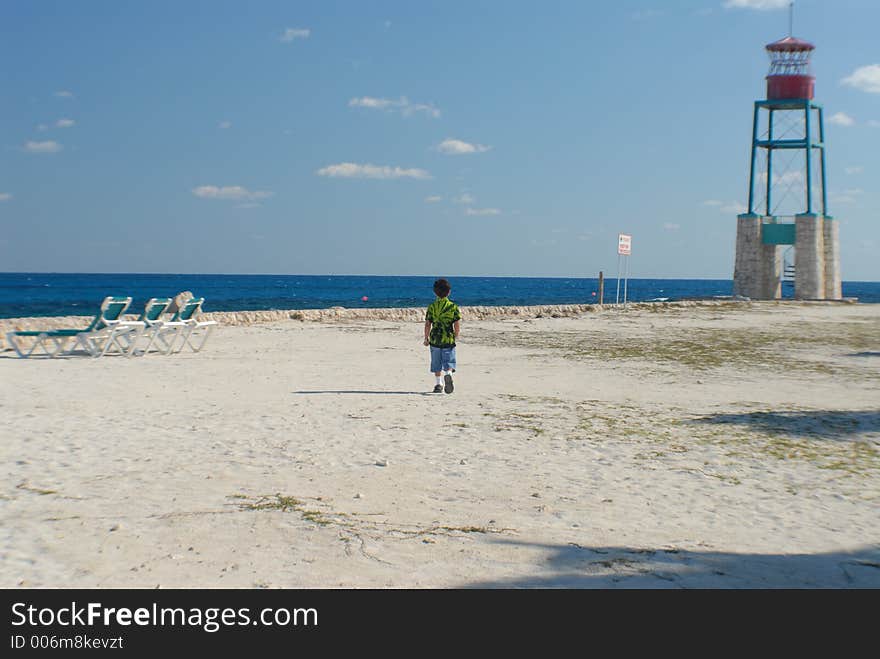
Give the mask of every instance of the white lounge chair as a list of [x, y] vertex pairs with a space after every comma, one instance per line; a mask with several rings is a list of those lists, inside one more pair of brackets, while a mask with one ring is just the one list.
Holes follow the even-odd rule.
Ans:
[[[151, 335], [151, 339], [146, 349], [150, 349], [154, 343], [159, 345], [158, 349], [166, 355], [175, 352], [179, 352], [187, 343], [196, 353], [204, 346], [213, 328], [217, 325], [216, 321], [199, 321], [198, 316], [201, 312], [201, 307], [205, 298], [192, 298], [183, 305], [172, 317], [169, 321], [162, 322]], [[201, 334], [200, 341], [197, 334]]]
[[204, 298], [192, 299], [184, 306], [194, 305], [188, 320], [184, 319], [186, 326], [181, 332], [182, 340], [178, 351], [182, 350], [186, 344], [195, 352], [199, 352], [205, 345], [211, 333], [218, 323], [215, 321], [207, 321], [199, 320], [199, 317], [202, 313], [202, 306]]
[[[118, 324], [131, 302], [131, 297], [107, 297], [102, 303], [98, 313], [86, 329], [33, 330], [8, 332], [5, 337], [20, 358], [28, 358], [41, 348], [49, 358], [70, 354], [80, 347], [92, 356], [99, 356], [104, 347], [103, 341], [108, 338], [113, 327]], [[32, 336], [36, 340], [29, 350], [25, 350], [20, 344], [19, 339]], [[75, 341], [68, 351], [67, 346], [71, 340]]]
[[[172, 302], [171, 298], [151, 298], [146, 304], [144, 310], [139, 318], [133, 321], [122, 321], [112, 330], [112, 335], [104, 347], [104, 354], [115, 346], [118, 351], [129, 357], [137, 354], [137, 345], [142, 338], [149, 337], [163, 325], [162, 317]], [[146, 354], [145, 350], [140, 354]]]

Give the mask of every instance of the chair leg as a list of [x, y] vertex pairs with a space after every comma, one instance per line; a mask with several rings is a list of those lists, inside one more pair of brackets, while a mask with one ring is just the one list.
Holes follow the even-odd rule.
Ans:
[[20, 358], [27, 358], [33, 350], [33, 345], [30, 351], [26, 354], [23, 352], [21, 347], [15, 337], [14, 333], [6, 333], [6, 339], [8, 343], [9, 343]]
[[194, 337], [195, 328], [190, 334], [187, 341], [194, 352], [199, 352], [203, 348], [207, 341], [215, 325], [211, 324], [205, 328], [200, 340], [197, 345], [190, 340]]
[[[192, 327], [180, 327], [174, 335], [172, 339], [169, 354], [181, 352], [185, 346], [190, 333], [192, 332]], [[175, 347], [177, 343], [179, 343], [179, 347]]]
[[89, 355], [93, 357], [99, 357], [101, 354], [102, 347], [98, 342], [98, 338], [89, 336], [85, 333], [77, 334], [74, 344], [66, 353], [67, 355], [73, 354], [80, 346]]
[[127, 352], [127, 345], [123, 345], [128, 338], [130, 334], [137, 330], [126, 328], [121, 329], [115, 328], [108, 335], [106, 343], [100, 353], [101, 357], [111, 352], [111, 350], [115, 345], [120, 355], [125, 355]]
[[[142, 355], [147, 355], [161, 333], [161, 327], [152, 327], [148, 334], [149, 338], [147, 344], [143, 351]], [[161, 352], [161, 351], [157, 346], [157, 351]]]
[[182, 351], [184, 347], [188, 346], [195, 352], [197, 351], [192, 342], [194, 336], [197, 328], [196, 325], [192, 325], [184, 330], [180, 347], [178, 351]]
[[[50, 336], [47, 334], [40, 334], [38, 337], [34, 345], [28, 354], [30, 355], [35, 353], [38, 347], [50, 358], [54, 358], [59, 352], [59, 346], [60, 338]], [[48, 346], [48, 342], [51, 342], [54, 346], [51, 350]]]
[[60, 354], [63, 354], [69, 339], [68, 337], [49, 337], [54, 344], [54, 348], [50, 353], [47, 351], [50, 357], [54, 358]]
[[[160, 328], [156, 331], [147, 347], [147, 351], [155, 343], [157, 347], [157, 351], [164, 355], [170, 354], [179, 331], [177, 327], [166, 328]], [[169, 341], [169, 335], [171, 338]]]
[[[150, 328], [144, 328], [142, 329], [134, 330], [128, 344], [125, 354], [127, 358], [137, 355], [137, 345], [141, 338], [146, 336]], [[145, 352], [142, 354], [146, 354], [146, 350]]]

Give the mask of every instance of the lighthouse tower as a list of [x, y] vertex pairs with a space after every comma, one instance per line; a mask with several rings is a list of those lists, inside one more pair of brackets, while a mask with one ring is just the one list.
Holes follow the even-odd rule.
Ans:
[[738, 216], [734, 276], [734, 294], [754, 299], [776, 299], [781, 297], [783, 280], [793, 278], [794, 297], [798, 299], [842, 299], [841, 288], [838, 223], [828, 212], [825, 178], [825, 137], [822, 106], [814, 102], [815, 77], [810, 73], [810, 58], [815, 48], [811, 43], [789, 36], [766, 45], [771, 64], [766, 80], [766, 99], [755, 101], [754, 108], [748, 202], [748, 211]]

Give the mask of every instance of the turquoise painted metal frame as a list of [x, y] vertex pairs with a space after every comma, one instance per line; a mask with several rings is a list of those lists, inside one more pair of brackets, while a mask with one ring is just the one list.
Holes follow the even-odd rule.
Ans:
[[[822, 215], [829, 216], [826, 185], [824, 114], [823, 106], [808, 99], [755, 100], [754, 107], [748, 205], [748, 214], [756, 214], [755, 205], [755, 173], [758, 148], [767, 149], [767, 162], [766, 199], [763, 215], [768, 216], [772, 215], [772, 177], [773, 151], [779, 149], [796, 149], [805, 151], [805, 186], [806, 208], [804, 212], [808, 214], [814, 213], [814, 204], [812, 186], [812, 149], [818, 149], [820, 153]], [[773, 139], [774, 113], [780, 111], [803, 111], [805, 120], [805, 139]], [[758, 130], [761, 108], [769, 111], [767, 139], [758, 140]], [[814, 109], [818, 114], [818, 140], [814, 139], [812, 113]], [[768, 243], [772, 244], [794, 244], [792, 243]]]

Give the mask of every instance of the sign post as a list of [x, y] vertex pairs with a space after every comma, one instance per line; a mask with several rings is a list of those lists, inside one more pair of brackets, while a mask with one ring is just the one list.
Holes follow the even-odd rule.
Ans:
[[624, 305], [626, 304], [627, 294], [628, 271], [629, 257], [631, 254], [631, 248], [632, 236], [620, 233], [618, 237], [618, 262], [617, 289], [616, 304], [620, 303], [620, 264], [621, 256], [626, 256], [626, 265], [624, 287]]

